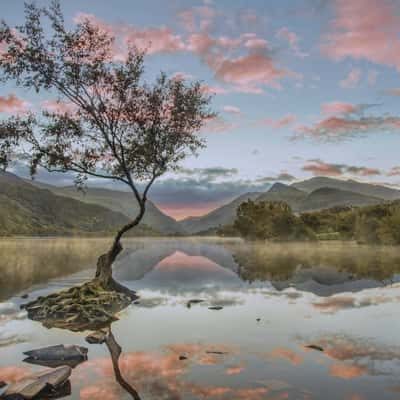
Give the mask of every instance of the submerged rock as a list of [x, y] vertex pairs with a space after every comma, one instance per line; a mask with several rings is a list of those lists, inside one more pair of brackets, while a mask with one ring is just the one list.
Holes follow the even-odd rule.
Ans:
[[28, 357], [22, 361], [34, 364], [55, 368], [63, 365], [67, 365], [72, 368], [76, 367], [79, 364], [87, 360], [88, 349], [84, 347], [73, 345], [69, 346], [61, 345], [57, 345], [29, 351], [22, 353], [28, 356]]
[[224, 308], [221, 306], [212, 306], [207, 308], [210, 310], [221, 310]]
[[55, 397], [58, 388], [65, 389], [64, 386], [71, 374], [71, 368], [67, 366], [63, 366], [52, 370], [46, 370], [42, 372], [26, 376], [16, 383], [10, 385], [2, 396], [3, 399], [11, 400], [12, 399], [33, 399], [47, 391], [54, 393], [49, 396], [44, 396], [44, 398], [58, 398], [61, 396]]

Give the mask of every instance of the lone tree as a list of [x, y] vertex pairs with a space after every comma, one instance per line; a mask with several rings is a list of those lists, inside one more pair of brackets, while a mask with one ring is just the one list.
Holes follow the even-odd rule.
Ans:
[[23, 25], [12, 28], [3, 21], [0, 27], [0, 78], [2, 82], [13, 81], [19, 87], [32, 89], [38, 93], [46, 92], [55, 97], [53, 107], [14, 116], [0, 122], [0, 165], [5, 169], [14, 156], [22, 153], [30, 160], [30, 172], [33, 178], [40, 167], [50, 172], [74, 172], [76, 185], [81, 188], [89, 176], [126, 184], [133, 191], [133, 201], [137, 201], [140, 208], [136, 218], [124, 226], [118, 231], [108, 252], [100, 257], [97, 264], [96, 280], [105, 288], [112, 289], [121, 288], [112, 278], [112, 264], [122, 249], [121, 240], [124, 234], [139, 224], [144, 214], [149, 190], [154, 181], [167, 171], [176, 170], [180, 161], [205, 145], [197, 134], [205, 122], [214, 116], [209, 107], [210, 97], [205, 95], [199, 82], [187, 83], [182, 80], [169, 79], [162, 72], [153, 85], [143, 82], [143, 66], [144, 52], [128, 44], [124, 58], [116, 55], [117, 40], [109, 32], [87, 19], [80, 21], [71, 29], [66, 28], [59, 1], [53, 1], [49, 7], [42, 8], [30, 3], [25, 6], [25, 21]]

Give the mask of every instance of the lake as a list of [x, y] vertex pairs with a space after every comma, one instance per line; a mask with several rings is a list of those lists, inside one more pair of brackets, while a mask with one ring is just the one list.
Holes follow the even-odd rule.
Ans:
[[[138, 391], [142, 399], [175, 400], [183, 399], [248, 400], [312, 399], [335, 400], [398, 399], [400, 395], [400, 313], [400, 249], [395, 247], [377, 247], [335, 242], [300, 244], [247, 244], [237, 239], [195, 238], [155, 238], [151, 239], [129, 239], [124, 242], [125, 249], [114, 266], [114, 277], [126, 286], [137, 291], [140, 299], [120, 313], [111, 328], [115, 340], [123, 350], [118, 364], [124, 381]], [[29, 373], [44, 368], [24, 362], [24, 351], [55, 344], [73, 344], [88, 347], [88, 360], [73, 369], [69, 398], [88, 400], [131, 399], [130, 392], [116, 381], [110, 354], [105, 345], [85, 343], [87, 333], [45, 328], [40, 323], [29, 320], [19, 306], [28, 300], [20, 297], [28, 293], [29, 300], [84, 282], [92, 277], [97, 256], [108, 247], [110, 239], [44, 239], [0, 239], [0, 380], [12, 382]]]

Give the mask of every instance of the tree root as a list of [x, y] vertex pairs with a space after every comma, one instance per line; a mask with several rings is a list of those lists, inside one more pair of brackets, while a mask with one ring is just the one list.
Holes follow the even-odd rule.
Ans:
[[138, 298], [134, 293], [125, 288], [125, 291], [107, 290], [95, 279], [77, 287], [73, 287], [67, 290], [44, 297], [40, 297], [33, 301], [22, 306], [28, 313], [28, 317], [33, 320], [40, 321], [45, 327], [50, 328], [54, 327], [72, 330], [72, 331], [95, 330], [108, 326], [114, 321], [118, 319], [115, 314], [128, 306], [133, 301]]

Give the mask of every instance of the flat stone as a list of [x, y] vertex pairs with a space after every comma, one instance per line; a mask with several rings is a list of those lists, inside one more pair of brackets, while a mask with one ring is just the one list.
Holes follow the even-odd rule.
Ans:
[[6, 399], [15, 399], [19, 398], [28, 399], [32, 399], [41, 393], [45, 389], [49, 387], [52, 388], [56, 388], [63, 385], [67, 381], [71, 374], [72, 369], [68, 366], [64, 366], [51, 370], [47, 370], [39, 373], [26, 376], [16, 383], [9, 386], [2, 397]]

